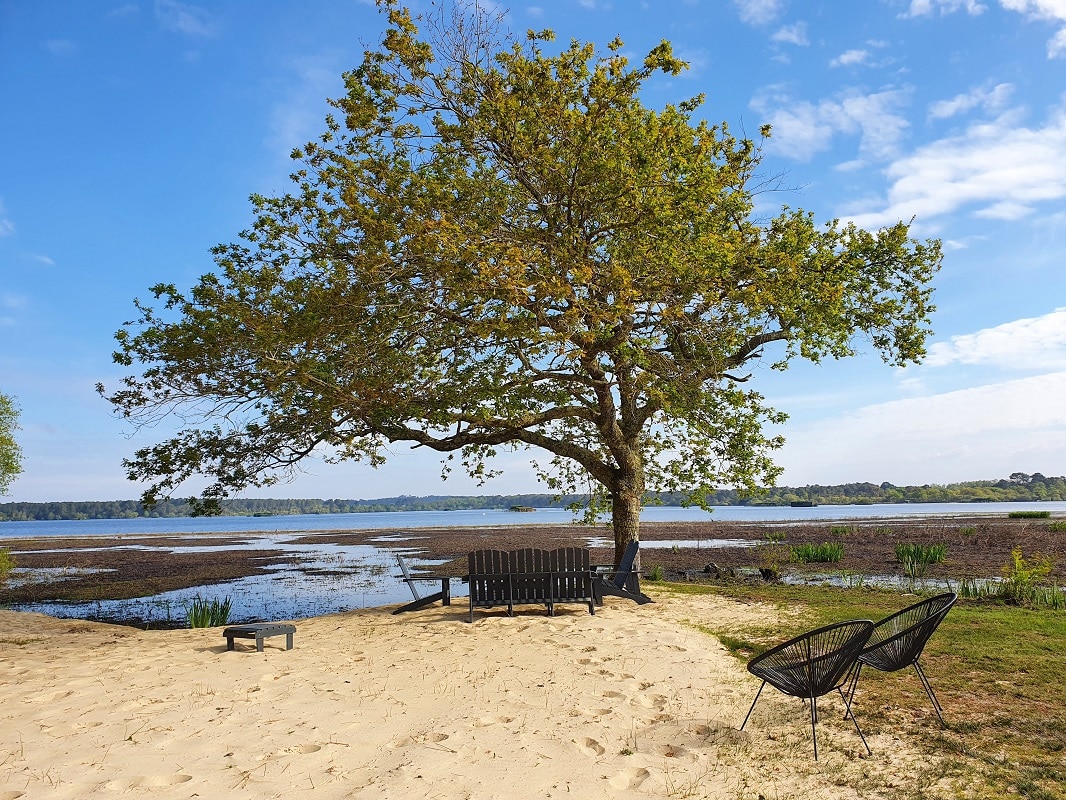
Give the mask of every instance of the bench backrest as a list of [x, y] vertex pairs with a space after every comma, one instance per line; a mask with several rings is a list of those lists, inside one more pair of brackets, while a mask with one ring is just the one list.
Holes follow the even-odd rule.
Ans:
[[476, 604], [584, 600], [593, 596], [589, 549], [576, 547], [565, 547], [552, 550], [526, 548], [508, 552], [490, 549], [471, 551], [468, 555], [468, 575], [471, 603]]

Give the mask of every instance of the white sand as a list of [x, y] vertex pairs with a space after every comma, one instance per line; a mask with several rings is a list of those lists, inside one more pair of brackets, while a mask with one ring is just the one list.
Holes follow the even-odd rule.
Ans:
[[697, 623], [720, 631], [742, 621], [761, 621], [772, 628], [780, 612], [712, 597], [657, 596], [657, 603], [641, 607], [612, 597], [593, 617], [579, 605], [559, 607], [553, 619], [534, 607], [521, 607], [516, 617], [478, 612], [469, 625], [465, 601], [398, 616], [376, 609], [298, 621], [294, 650], [284, 651], [284, 636], [269, 638], [262, 654], [246, 639], [228, 653], [220, 630], [146, 631], [0, 610], [0, 798], [105, 798], [119, 795], [160, 798], [387, 798], [606, 797], [811, 798], [894, 797], [907, 788], [920, 752], [915, 741], [884, 733], [868, 737], [875, 756], [868, 758], [851, 725], [841, 719], [842, 703], [826, 700], [818, 728], [821, 762], [813, 762], [807, 713], [799, 702], [767, 688], [745, 733], [737, 731], [759, 684], [713, 637], [694, 628]]

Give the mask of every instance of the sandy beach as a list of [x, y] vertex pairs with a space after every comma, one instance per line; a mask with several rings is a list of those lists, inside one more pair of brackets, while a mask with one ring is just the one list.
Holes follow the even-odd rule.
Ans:
[[564, 797], [837, 798], [897, 796], [909, 788], [910, 765], [922, 757], [916, 741], [887, 732], [869, 736], [873, 757], [867, 757], [838, 700], [827, 699], [819, 723], [820, 762], [813, 761], [806, 712], [797, 701], [768, 689], [744, 733], [737, 730], [760, 683], [715, 639], [695, 626], [724, 630], [756, 620], [772, 628], [786, 611], [709, 596], [684, 596], [652, 591], [657, 602], [641, 607], [613, 597], [592, 617], [580, 606], [560, 606], [554, 618], [535, 607], [520, 607], [515, 617], [480, 611], [470, 625], [465, 602], [393, 617], [387, 607], [296, 621], [295, 649], [284, 650], [284, 637], [270, 638], [261, 654], [246, 640], [228, 653], [220, 629], [154, 631], [0, 610], [0, 676], [5, 700], [0, 706], [0, 798], [104, 798], [123, 795], [162, 798], [427, 798]]

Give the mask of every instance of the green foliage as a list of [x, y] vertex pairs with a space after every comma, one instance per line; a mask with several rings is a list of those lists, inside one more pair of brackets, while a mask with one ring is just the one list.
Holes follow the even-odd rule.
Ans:
[[18, 428], [18, 409], [12, 397], [0, 393], [0, 495], [6, 494], [12, 482], [22, 471], [22, 453], [14, 435]]
[[896, 560], [901, 563], [905, 574], [913, 578], [921, 577], [925, 575], [930, 564], [943, 562], [947, 553], [947, 545], [943, 543], [930, 544], [910, 543], [897, 543], [895, 547]]
[[835, 563], [840, 561], [844, 554], [844, 545], [838, 542], [827, 542], [821, 544], [807, 543], [791, 546], [791, 556], [793, 561], [801, 563]]
[[515, 39], [475, 5], [436, 6], [426, 20], [384, 2], [391, 29], [350, 73], [323, 136], [295, 152], [294, 193], [279, 198], [253, 197], [255, 220], [239, 242], [214, 248], [217, 269], [187, 292], [167, 283], [152, 287], [155, 305], [137, 302], [139, 318], [118, 332], [117, 364], [139, 370], [107, 397], [120, 416], [147, 425], [170, 413], [194, 412], [192, 425], [168, 441], [139, 449], [125, 464], [130, 479], [147, 482], [146, 504], [171, 496], [187, 479], [204, 474], [214, 481], [190, 505], [209, 514], [232, 492], [289, 478], [310, 453], [382, 464], [390, 443], [406, 442], [445, 453], [444, 474], [458, 465], [480, 482], [496, 475], [489, 465], [500, 447], [543, 450], [548, 460], [531, 462], [551, 492], [588, 495], [588, 511], [612, 514], [617, 552], [636, 536], [645, 490], [683, 493], [686, 502], [703, 506], [719, 484], [750, 496], [781, 474], [770, 456], [783, 440], [766, 429], [784, 420], [748, 382], [744, 372], [764, 357], [778, 370], [798, 357], [812, 362], [855, 355], [864, 340], [888, 363], [900, 366], [921, 359], [930, 330], [932, 279], [941, 262], [940, 242], [913, 240], [902, 222], [871, 232], [785, 207], [773, 218], [754, 206], [762, 144], [696, 117], [702, 95], [655, 111], [640, 102], [645, 83], [686, 68], [665, 41], [632, 65], [617, 39], [602, 51], [576, 40], [557, 52], [550, 30]]
[[1048, 524], [1048, 530], [1054, 532], [1066, 532], [1066, 520], [1058, 520]]
[[772, 539], [770, 544], [759, 544], [754, 548], [758, 559], [757, 563], [760, 573], [764, 580], [775, 581], [780, 580], [782, 563], [786, 563], [790, 555], [790, 550], [775, 543]]
[[1050, 511], [1012, 511], [1008, 513], [1008, 517], [1012, 519], [1045, 519], [1050, 518]]
[[4, 547], [0, 549], [0, 586], [5, 583], [10, 573], [16, 567], [16, 562], [14, 558], [11, 554], [10, 548]]
[[1003, 580], [999, 585], [998, 596], [1008, 603], [1023, 606], [1033, 606], [1053, 567], [1053, 562], [1049, 557], [1038, 555], [1029, 560], [1024, 558], [1021, 549], [1016, 547], [1012, 550], [1011, 561], [1003, 567]]
[[787, 531], [771, 531], [764, 534], [765, 539], [772, 544], [777, 544], [783, 542], [787, 539]]
[[197, 595], [186, 607], [186, 613], [191, 628], [202, 628], [222, 626], [227, 623], [231, 609], [231, 599], [228, 597], [221, 601], [216, 598], [209, 601]]
[[847, 526], [832, 526], [830, 529], [830, 534], [839, 537], [845, 537], [851, 535], [857, 531], [856, 526], [849, 525]]
[[664, 571], [661, 565], [653, 565], [648, 572], [647, 576], [647, 580], [654, 582], [660, 582], [664, 580]]

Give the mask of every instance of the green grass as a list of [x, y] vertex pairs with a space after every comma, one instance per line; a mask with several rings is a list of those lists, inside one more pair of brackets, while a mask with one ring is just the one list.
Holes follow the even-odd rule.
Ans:
[[929, 565], [944, 562], [947, 552], [947, 545], [943, 543], [931, 544], [927, 545], [918, 543], [913, 544], [905, 543], [897, 543], [895, 547], [895, 554], [898, 562], [902, 563], [905, 574], [913, 578], [925, 576]]
[[1008, 513], [1008, 518], [1015, 519], [1046, 519], [1050, 518], [1050, 511], [1013, 511]]
[[1057, 520], [1049, 523], [1047, 527], [1049, 531], [1056, 532], [1066, 532], [1066, 520]]
[[837, 542], [828, 542], [820, 544], [806, 543], [793, 546], [790, 551], [793, 561], [801, 563], [835, 563], [840, 561], [844, 554], [844, 546]]
[[[1040, 800], [1066, 800], [1066, 681], [1062, 681], [1062, 666], [1066, 661], [1066, 613], [1011, 606], [997, 600], [959, 601], [927, 644], [921, 661], [943, 706], [947, 727], [941, 727], [913, 670], [887, 674], [865, 671], [855, 700], [859, 722], [867, 733], [898, 733], [918, 737], [930, 756], [938, 756], [947, 778], [960, 787], [958, 796], [986, 800], [1010, 796]], [[821, 625], [859, 617], [877, 620], [917, 600], [914, 596], [878, 590], [772, 584], [711, 587], [667, 584], [668, 590], [689, 593], [711, 592], [746, 602], [765, 602], [802, 613], [782, 615], [782, 626], [771, 631], [760, 625], [720, 632], [706, 628], [743, 661], [792, 636]]]
[[209, 601], [198, 596], [185, 608], [191, 628], [204, 628], [221, 626], [227, 623], [231, 608], [231, 601], [228, 597], [224, 600], [213, 599]]

